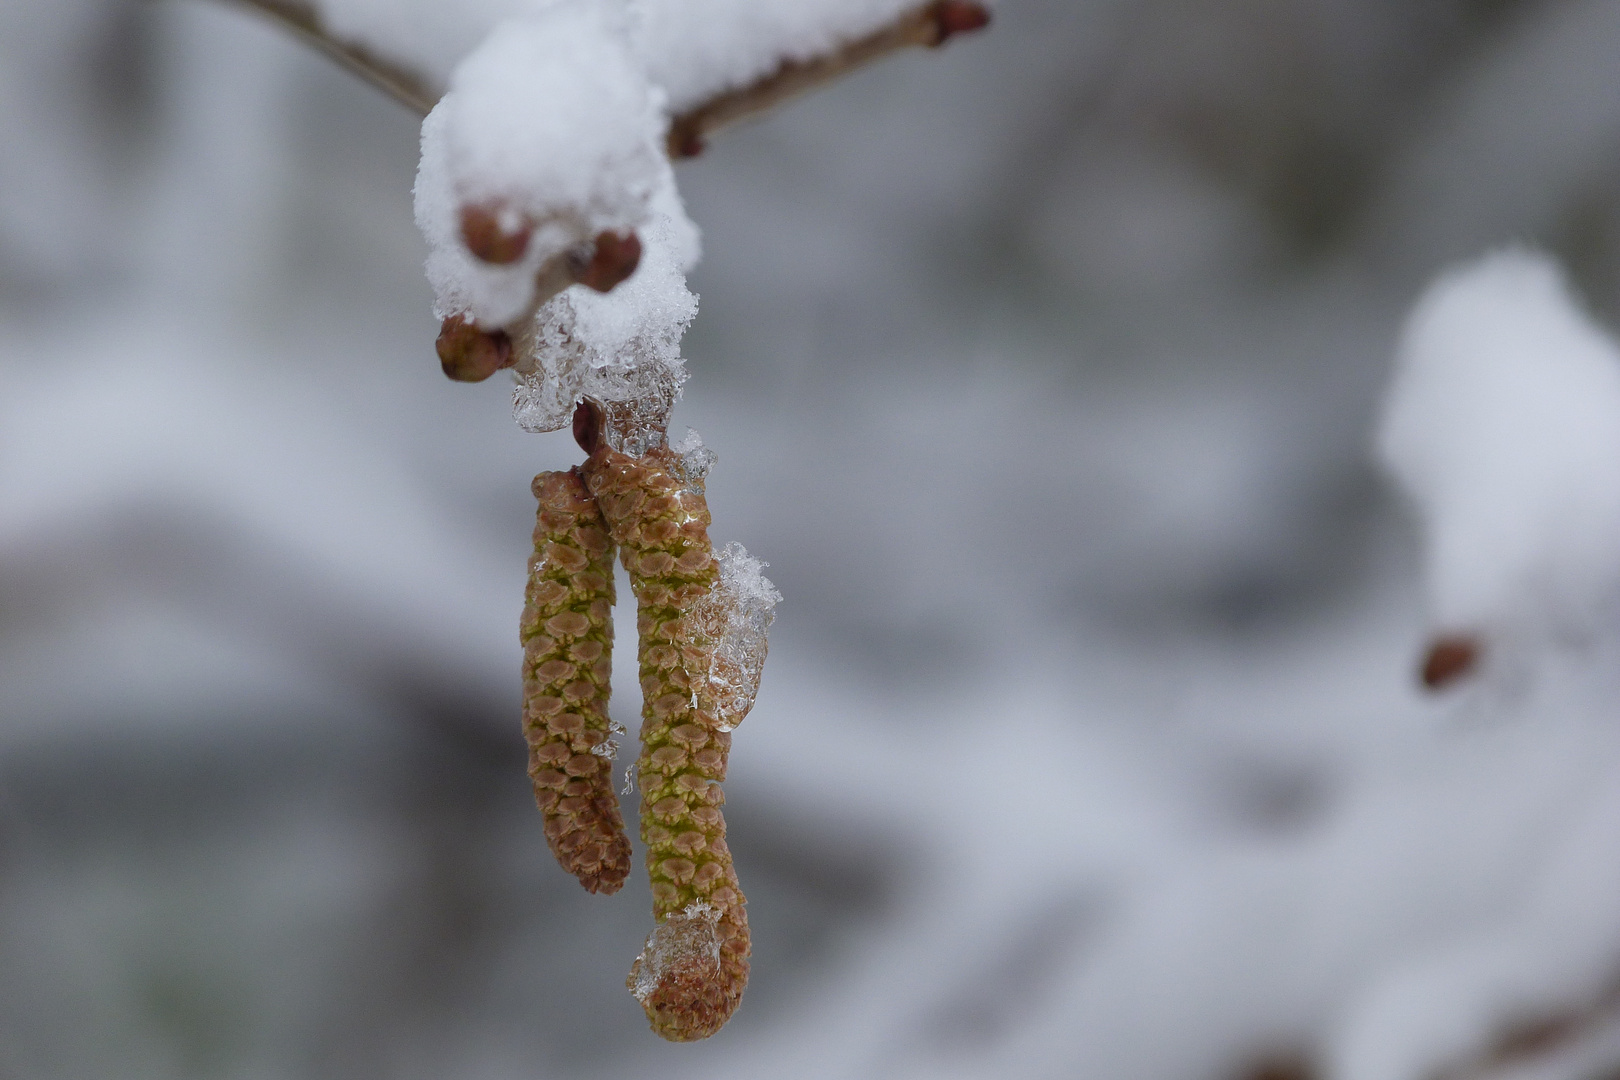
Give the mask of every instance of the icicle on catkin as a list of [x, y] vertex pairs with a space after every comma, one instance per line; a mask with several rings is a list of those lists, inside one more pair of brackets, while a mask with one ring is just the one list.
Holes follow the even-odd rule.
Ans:
[[612, 728], [608, 713], [612, 634], [611, 611], [614, 600], [613, 545], [601, 515], [578, 471], [540, 473], [531, 485], [539, 505], [520, 633], [524, 646], [524, 731], [530, 747], [530, 773], [548, 844], [559, 863], [591, 892], [616, 893], [629, 873], [631, 853], [612, 779]]
[[736, 1009], [748, 979], [750, 940], [742, 894], [731, 862], [720, 806], [731, 736], [714, 714], [701, 704], [696, 683], [710, 671], [713, 644], [696, 631], [691, 613], [716, 584], [718, 573], [706, 529], [710, 519], [703, 494], [683, 480], [677, 454], [658, 448], [638, 459], [599, 445], [585, 465], [585, 477], [602, 510], [637, 595], [640, 671], [644, 700], [641, 754], [637, 766], [642, 797], [641, 835], [645, 842], [657, 926], [631, 970], [627, 985], [642, 1004], [656, 1033], [675, 1042], [702, 1039], [717, 1031]]

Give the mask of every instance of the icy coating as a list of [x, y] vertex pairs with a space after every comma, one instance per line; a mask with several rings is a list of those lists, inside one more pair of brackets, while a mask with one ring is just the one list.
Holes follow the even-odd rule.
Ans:
[[743, 721], [755, 701], [768, 649], [767, 631], [774, 620], [774, 607], [782, 597], [762, 571], [767, 564], [749, 555], [743, 545], [732, 541], [714, 555], [719, 575], [715, 586], [691, 611], [688, 619], [694, 633], [710, 643], [710, 666], [696, 690], [704, 705], [713, 710], [720, 731], [730, 731]]
[[[614, 448], [639, 455], [659, 442], [669, 413], [687, 376], [680, 352], [680, 340], [697, 310], [697, 297], [686, 288], [684, 271], [695, 262], [698, 248], [697, 230], [686, 217], [670, 178], [660, 189], [649, 225], [643, 231], [643, 256], [634, 276], [607, 294], [580, 286], [572, 286], [541, 307], [528, 334], [517, 341], [522, 355], [513, 399], [514, 419], [527, 432], [545, 432], [569, 426], [577, 402], [587, 397], [604, 406], [610, 417], [605, 433]], [[640, 445], [624, 445], [626, 433]]]
[[694, 429], [688, 428], [684, 437], [669, 447], [678, 459], [676, 470], [688, 488], [698, 493], [703, 493], [705, 478], [718, 458], [717, 454], [705, 446], [700, 436]]
[[630, 990], [643, 1005], [669, 974], [676, 971], [697, 972], [720, 968], [720, 942], [717, 930], [720, 910], [706, 903], [699, 901], [688, 905], [682, 912], [671, 915], [650, 933], [632, 966]]

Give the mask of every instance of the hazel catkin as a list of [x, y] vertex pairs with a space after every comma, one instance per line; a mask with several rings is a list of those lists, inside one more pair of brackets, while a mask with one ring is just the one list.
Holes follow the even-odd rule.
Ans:
[[674, 1042], [702, 1039], [719, 1030], [737, 1008], [747, 982], [751, 946], [743, 896], [725, 839], [726, 825], [720, 810], [731, 736], [696, 689], [709, 670], [714, 643], [701, 633], [691, 612], [714, 589], [718, 574], [707, 530], [710, 519], [703, 494], [683, 481], [676, 454], [659, 448], [638, 459], [599, 444], [584, 467], [584, 477], [603, 514], [637, 596], [640, 674], [644, 698], [641, 754], [637, 766], [642, 795], [641, 827], [657, 925], [631, 970], [627, 985], [641, 1002], [655, 1033]]
[[578, 471], [540, 473], [531, 485], [539, 504], [520, 632], [524, 648], [524, 728], [530, 751], [530, 774], [549, 846], [559, 863], [591, 892], [616, 893], [628, 875], [631, 853], [611, 775], [614, 746], [608, 710], [611, 665], [614, 546], [597, 507]]

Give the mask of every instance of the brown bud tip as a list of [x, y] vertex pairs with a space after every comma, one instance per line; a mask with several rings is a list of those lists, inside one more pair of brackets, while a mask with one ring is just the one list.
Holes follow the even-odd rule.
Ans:
[[497, 265], [506, 265], [519, 261], [527, 250], [533, 225], [522, 215], [496, 202], [464, 205], [460, 210], [460, 231], [463, 242], [469, 251], [480, 260]]
[[671, 156], [682, 159], [695, 158], [703, 153], [707, 145], [701, 134], [695, 130], [683, 130], [679, 128], [672, 130], [669, 145]]
[[982, 4], [966, 0], [941, 0], [934, 9], [933, 15], [938, 31], [937, 46], [955, 35], [981, 30], [990, 23], [990, 13]]
[[621, 236], [611, 232], [603, 232], [596, 237], [594, 255], [579, 273], [578, 282], [604, 294], [634, 274], [641, 256], [641, 243], [634, 232]]
[[1471, 672], [1477, 664], [1481, 649], [1479, 640], [1465, 635], [1442, 635], [1431, 642], [1423, 663], [1420, 675], [1422, 683], [1429, 689], [1437, 690], [1447, 686]]
[[603, 417], [601, 409], [590, 401], [581, 401], [576, 408], [573, 419], [572, 428], [576, 443], [588, 454], [594, 454], [601, 444], [601, 435], [603, 424]]
[[511, 342], [505, 331], [482, 332], [468, 317], [457, 315], [444, 320], [435, 346], [445, 375], [453, 380], [467, 382], [483, 381], [502, 368], [510, 366], [513, 362]]

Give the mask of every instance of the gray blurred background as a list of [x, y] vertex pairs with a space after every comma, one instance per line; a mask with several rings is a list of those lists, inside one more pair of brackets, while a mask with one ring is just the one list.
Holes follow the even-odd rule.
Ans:
[[[1411, 531], [1369, 464], [1368, 434], [1401, 314], [1436, 269], [1505, 241], [1537, 242], [1561, 256], [1600, 315], [1620, 309], [1620, 8], [1610, 0], [1004, 0], [990, 33], [885, 63], [722, 138], [678, 176], [707, 252], [691, 283], [703, 299], [684, 351], [694, 376], [676, 416], [720, 454], [708, 487], [716, 541], [743, 541], [784, 593], [758, 707], [737, 735], [727, 815], [756, 940], [754, 979], [736, 1021], [706, 1045], [676, 1048], [653, 1039], [622, 978], [651, 922], [644, 884], [593, 899], [550, 862], [524, 771], [516, 630], [533, 510], [528, 478], [579, 458], [566, 433], [527, 437], [512, 424], [504, 379], [469, 388], [442, 379], [411, 205], [417, 120], [252, 16], [206, 0], [5, 0], [0, 5], [0, 1078], [838, 1076], [1079, 1070], [1072, 1048], [1027, 1036], [1027, 1017], [1060, 1011], [1089, 954], [1169, 874], [1195, 897], [1211, 851], [1303, 850], [1433, 719], [1409, 684], [1423, 630]], [[1215, 1018], [1195, 1036], [1200, 1076], [1293, 1075], [1334, 1006], [1323, 1001], [1271, 1028]], [[615, 714], [634, 731], [639, 704], [623, 647]], [[1291, 961], [1239, 942], [1257, 970]], [[1143, 960], [1175, 983], [1174, 950]]]

